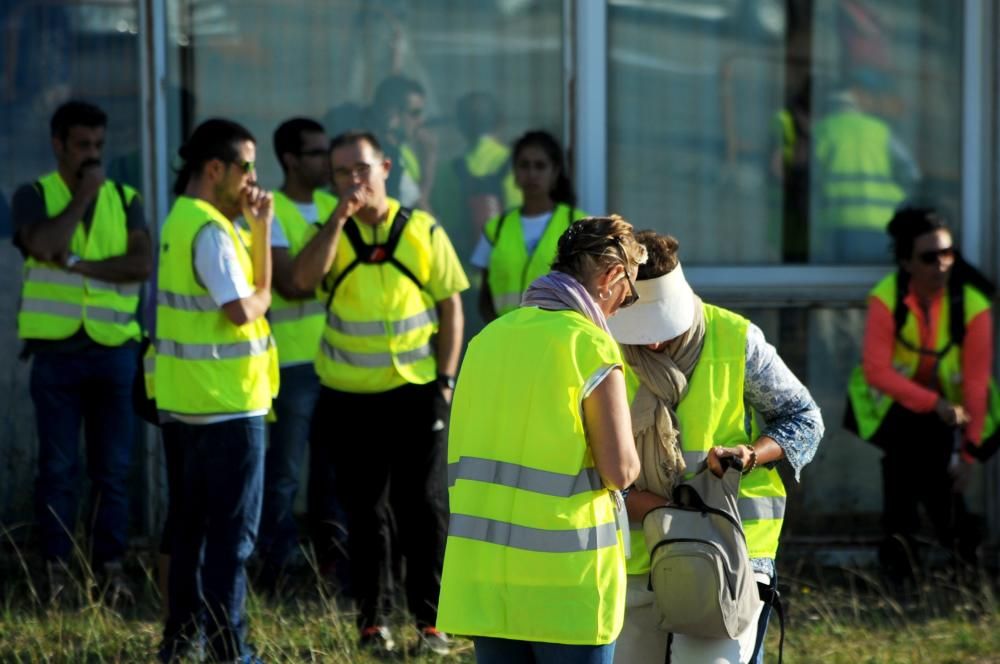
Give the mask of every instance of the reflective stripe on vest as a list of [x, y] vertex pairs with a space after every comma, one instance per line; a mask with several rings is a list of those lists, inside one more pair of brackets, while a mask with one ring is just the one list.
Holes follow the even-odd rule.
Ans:
[[612, 642], [620, 632], [624, 610], [624, 550], [612, 499], [595, 468], [582, 421], [583, 394], [588, 379], [607, 366], [621, 363], [620, 351], [607, 334], [575, 312], [555, 312], [523, 307], [490, 324], [470, 342], [456, 386], [448, 444], [450, 519], [436, 626], [455, 633], [565, 644], [595, 645]]
[[[937, 381], [939, 388], [950, 402], [956, 404], [964, 403], [962, 391], [962, 348], [951, 343], [950, 315], [951, 311], [949, 297], [943, 295], [941, 301], [934, 351], [948, 350], [937, 362]], [[894, 402], [890, 396], [881, 392], [868, 384], [860, 364], [852, 372], [848, 386], [848, 394], [861, 438], [868, 439], [876, 432]], [[907, 343], [894, 342], [892, 365], [905, 378], [912, 379], [919, 369], [920, 354], [913, 349], [922, 347], [919, 327], [914, 316], [909, 312], [898, 335]], [[981, 439], [986, 440], [994, 435], [1000, 424], [1000, 408], [995, 380], [990, 379], [987, 411]], [[965, 326], [979, 314], [990, 308], [990, 300], [969, 284], [963, 288]], [[892, 273], [881, 280], [871, 291], [869, 297], [880, 301], [891, 312], [895, 311], [898, 285], [896, 273]]]
[[[90, 338], [104, 346], [118, 346], [131, 339], [139, 339], [139, 325], [136, 317], [141, 283], [116, 284], [70, 272], [59, 266], [28, 257], [25, 262], [18, 318], [19, 337], [26, 339], [66, 339], [78, 331], [82, 325]], [[86, 231], [82, 220], [77, 223], [70, 241], [69, 251], [85, 260], [96, 261], [123, 255], [127, 252], [128, 238], [126, 207], [137, 194], [133, 189], [106, 180], [95, 200], [90, 228]], [[72, 193], [56, 171], [45, 176], [38, 181], [48, 217], [54, 217], [63, 212], [72, 200]]]
[[895, 209], [904, 198], [904, 192], [892, 176], [891, 151], [891, 134], [887, 125], [876, 117], [854, 110], [845, 110], [832, 114], [819, 122], [814, 133], [814, 150], [820, 169], [822, 222], [826, 228], [859, 229], [883, 231]]
[[[287, 300], [272, 287], [272, 302], [268, 316], [277, 345], [280, 366], [289, 366], [314, 361], [323, 329], [323, 315], [325, 307], [321, 301], [313, 298], [301, 300]], [[303, 217], [296, 203], [281, 192], [274, 192], [274, 202], [275, 218], [288, 241], [288, 255], [293, 259], [304, 247], [322, 224], [326, 222], [337, 204], [337, 198], [321, 190], [314, 190], [313, 198], [318, 218], [314, 224]]]
[[[387, 391], [408, 383], [425, 384], [434, 380], [437, 364], [432, 340], [438, 328], [436, 304], [430, 295], [390, 262], [374, 263], [360, 262], [347, 272], [356, 255], [349, 241], [342, 241], [323, 289], [344, 275], [332, 296], [327, 291], [328, 305], [323, 333], [316, 356], [316, 370], [323, 385], [336, 390], [355, 393], [375, 393]], [[431, 246], [433, 219], [421, 211], [415, 209], [402, 231], [394, 256], [423, 285], [430, 279], [433, 257]], [[389, 199], [389, 214], [385, 222], [374, 228], [351, 219], [347, 223], [356, 224], [364, 242], [371, 245], [384, 242], [400, 207], [399, 201]]]
[[533, 280], [548, 273], [557, 253], [558, 239], [572, 222], [587, 215], [560, 202], [556, 207], [532, 254], [528, 256], [519, 209], [511, 210], [487, 222], [484, 232], [492, 247], [488, 270], [489, 287], [496, 313], [501, 315], [520, 306], [521, 296]]
[[568, 497], [583, 493], [600, 490], [604, 485], [595, 468], [585, 468], [575, 474], [563, 474], [528, 467], [518, 464], [473, 457], [461, 457], [458, 462], [448, 464], [448, 477], [449, 487], [453, 486], [457, 480], [462, 479], [486, 482], [558, 497]]
[[[685, 395], [677, 409], [683, 456], [687, 466], [686, 475], [693, 474], [707, 457], [707, 453], [715, 444], [734, 445], [751, 442], [753, 432], [747, 432], [745, 403], [743, 392], [746, 362], [747, 320], [732, 312], [704, 303], [705, 329], [705, 342]], [[760, 466], [741, 478], [738, 506], [751, 558], [775, 558], [786, 502], [784, 486], [776, 469]], [[632, 535], [632, 556], [628, 562], [629, 574], [647, 573], [649, 569], [649, 556], [641, 526]], [[636, 381], [634, 374], [630, 372], [629, 381]]]
[[253, 287], [253, 266], [249, 251], [250, 238], [207, 202], [181, 195], [176, 201], [162, 229], [158, 277], [156, 350], [154, 388], [158, 410], [191, 415], [235, 413], [268, 409], [278, 387], [277, 355], [267, 320], [263, 317], [240, 326], [234, 325], [197, 280], [193, 263], [194, 246], [198, 233], [209, 224], [214, 224], [230, 237], [249, 286]]

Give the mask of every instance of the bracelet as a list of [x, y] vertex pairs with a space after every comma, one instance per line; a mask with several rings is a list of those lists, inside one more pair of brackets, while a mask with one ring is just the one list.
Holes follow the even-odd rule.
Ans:
[[748, 444], [743, 445], [750, 450], [751, 454], [750, 462], [749, 466], [743, 469], [741, 473], [745, 475], [751, 472], [757, 465], [757, 451], [752, 445]]

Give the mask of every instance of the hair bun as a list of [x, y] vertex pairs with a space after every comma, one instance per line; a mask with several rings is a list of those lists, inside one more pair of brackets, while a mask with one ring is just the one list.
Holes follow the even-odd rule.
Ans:
[[191, 155], [190, 153], [190, 149], [187, 142], [178, 148], [177, 152], [179, 156], [182, 160], [186, 161], [190, 160]]

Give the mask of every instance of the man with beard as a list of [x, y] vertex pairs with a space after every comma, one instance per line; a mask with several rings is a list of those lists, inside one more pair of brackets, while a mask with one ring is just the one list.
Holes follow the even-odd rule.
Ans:
[[132, 599], [120, 563], [126, 548], [129, 510], [127, 483], [135, 434], [131, 395], [140, 328], [137, 313], [141, 285], [152, 271], [151, 245], [140, 198], [134, 189], [107, 179], [102, 162], [107, 121], [104, 111], [88, 103], [72, 100], [59, 107], [51, 119], [51, 139], [58, 169], [19, 189], [13, 200], [14, 242], [26, 260], [17, 322], [19, 337], [25, 341], [22, 357], [32, 357], [31, 386], [39, 443], [39, 465], [36, 494], [42, 548], [47, 564], [50, 598], [57, 599], [70, 584], [69, 570], [77, 510], [80, 427], [84, 425], [94, 514], [86, 520], [92, 539], [90, 547], [80, 544], [78, 550], [92, 551], [91, 568], [103, 572], [112, 601]]
[[[184, 163], [174, 188], [176, 200], [162, 228], [158, 269], [154, 384], [157, 408], [173, 421], [180, 450], [180, 478], [171, 482], [177, 493], [171, 496], [176, 526], [172, 537], [169, 582], [169, 614], [159, 655], [164, 663], [186, 656], [206, 635], [209, 660], [257, 662], [247, 642], [244, 603], [246, 592], [245, 564], [253, 549], [259, 522], [263, 489], [265, 442], [264, 420], [278, 388], [277, 354], [265, 314], [271, 303], [271, 253], [272, 195], [258, 188], [254, 176], [255, 140], [246, 128], [229, 120], [213, 119], [200, 124], [178, 153]], [[240, 215], [250, 229], [234, 222]]]

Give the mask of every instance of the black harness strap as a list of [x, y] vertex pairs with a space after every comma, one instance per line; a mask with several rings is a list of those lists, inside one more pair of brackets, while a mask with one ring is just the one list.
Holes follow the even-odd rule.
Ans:
[[411, 270], [395, 257], [395, 252], [407, 223], [413, 212], [411, 208], [401, 207], [397, 213], [390, 228], [389, 234], [385, 242], [380, 244], [368, 244], [363, 240], [356, 224], [348, 222], [344, 227], [344, 233], [349, 241], [355, 254], [355, 258], [336, 278], [331, 288], [327, 304], [328, 309], [338, 287], [342, 282], [357, 265], [390, 263], [419, 288], [424, 291], [424, 286]]
[[910, 350], [919, 354], [934, 356], [938, 361], [955, 346], [961, 347], [966, 333], [964, 291], [963, 283], [958, 279], [951, 279], [948, 286], [949, 310], [949, 330], [950, 336], [949, 343], [940, 350], [927, 349], [915, 345], [902, 338], [902, 329], [910, 312], [904, 300], [909, 290], [909, 274], [901, 270], [897, 273], [896, 288], [896, 299], [893, 313], [895, 329], [895, 334], [897, 341]]

